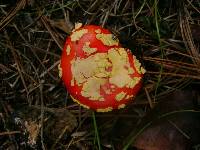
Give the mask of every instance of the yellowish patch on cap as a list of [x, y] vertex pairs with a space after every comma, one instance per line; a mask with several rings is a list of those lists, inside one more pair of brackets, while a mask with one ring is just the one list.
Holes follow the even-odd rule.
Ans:
[[[105, 96], [100, 93], [100, 90], [102, 90], [107, 94], [112, 94], [115, 88], [115, 86], [120, 88], [127, 87], [131, 87], [131, 88], [136, 84], [137, 78], [131, 78], [130, 74], [130, 70], [132, 70], [129, 61], [128, 55], [125, 49], [123, 48], [112, 48], [107, 52], [109, 53], [98, 53], [91, 55], [86, 58], [74, 58], [71, 62], [71, 67], [72, 77], [71, 84], [73, 86], [75, 82], [78, 86], [82, 86], [82, 88], [81, 95], [91, 100], [98, 100], [100, 101]], [[108, 90], [104, 85], [108, 83], [107, 82], [112, 85], [113, 88]], [[119, 96], [126, 96], [121, 93], [122, 94], [117, 96], [117, 100], [119, 100], [122, 98]]]
[[74, 41], [72, 42], [77, 41], [85, 34], [88, 33], [88, 30], [86, 29], [80, 29], [82, 30], [74, 31], [71, 36], [71, 41]]
[[77, 103], [83, 107], [87, 109], [91, 108], [90, 107], [81, 103], [79, 102], [81, 101], [79, 101], [70, 95], [73, 101]]
[[134, 73], [134, 69], [132, 68], [128, 68], [128, 72], [129, 74], [133, 74]]
[[120, 41], [116, 38], [112, 38], [114, 37], [113, 34], [106, 34], [100, 33], [96, 35], [96, 38], [101, 41], [104, 45], [109, 46], [118, 46], [119, 42]]
[[[108, 57], [109, 59], [112, 63], [112, 70], [111, 75], [109, 79], [109, 82], [112, 84], [116, 85], [118, 87], [122, 88], [129, 84], [129, 83], [132, 80], [129, 74], [129, 70], [130, 66], [128, 59], [128, 57], [127, 53], [124, 48], [113, 48], [108, 51]], [[125, 67], [126, 65], [126, 69]]]
[[139, 68], [141, 69], [141, 73], [144, 74], [146, 73], [146, 71], [143, 67]]
[[90, 45], [90, 42], [85, 42], [83, 46], [83, 49], [82, 50], [88, 55], [89, 55], [97, 51], [97, 48], [92, 48], [88, 45]]
[[74, 78], [72, 78], [70, 83], [72, 87], [73, 85], [74, 87], [75, 82], [74, 84]]
[[71, 31], [74, 32], [78, 29], [82, 27], [83, 25], [83, 24], [78, 22], [74, 24], [76, 25], [75, 26], [73, 30]]
[[135, 69], [136, 69], [139, 74], [143, 74], [147, 71], [140, 65], [142, 64], [138, 61], [140, 60], [137, 60], [135, 56], [133, 56], [134, 64]]
[[102, 87], [102, 88], [106, 94], [112, 94], [111, 91], [112, 90], [107, 87]]
[[106, 80], [101, 78], [91, 77], [93, 78], [89, 78], [86, 83], [83, 84], [83, 87], [81, 92], [82, 96], [87, 97], [91, 100], [99, 100], [103, 98], [100, 93], [100, 88], [104, 83], [105, 85]]
[[118, 107], [118, 109], [124, 108], [126, 105], [124, 104], [120, 104]]
[[84, 59], [77, 58], [75, 61], [74, 58], [71, 62], [72, 65], [71, 68], [72, 73], [73, 77], [78, 85], [80, 85], [85, 82], [90, 78], [94, 77], [99, 74], [102, 73], [102, 74], [106, 74], [106, 78], [107, 76], [108, 78], [109, 74], [105, 69], [111, 65], [107, 58], [107, 54], [105, 53], [98, 53], [94, 55], [92, 55]]
[[112, 111], [114, 109], [111, 107], [106, 107], [108, 108], [98, 109], [95, 111], [99, 112], [105, 112]]
[[67, 55], [69, 55], [71, 50], [70, 45], [67, 45], [66, 51], [67, 53]]
[[95, 32], [96, 33], [98, 34], [101, 33], [101, 29], [96, 29]]
[[75, 24], [75, 28], [76, 30], [82, 27], [83, 25], [83, 24], [78, 22], [76, 23]]
[[141, 78], [142, 77], [134, 77], [129, 83], [126, 87], [129, 88], [133, 88], [140, 82]]
[[100, 101], [104, 101], [105, 99], [103, 97], [98, 100]]
[[97, 74], [94, 76], [100, 78], [108, 77], [109, 74], [107, 73], [101, 72]]
[[76, 60], [72, 60], [71, 62], [72, 66], [71, 69], [73, 77], [73, 78], [79, 86], [83, 86], [82, 88], [81, 95], [90, 99], [91, 100], [102, 100], [103, 97], [101, 96], [100, 91], [100, 87], [106, 83], [106, 77], [109, 77], [110, 73], [105, 70], [111, 65], [107, 58], [107, 54], [105, 53], [97, 53], [99, 54], [92, 55], [85, 59], [83, 59], [77, 58]]
[[126, 93], [122, 91], [123, 92], [121, 92], [115, 96], [115, 98], [117, 101], [121, 101], [126, 95]]
[[113, 85], [111, 85], [111, 88], [115, 88], [115, 86]]
[[60, 65], [60, 62], [58, 65], [59, 76], [61, 79], [62, 75], [62, 69]]
[[129, 99], [135, 96], [131, 95], [126, 95], [126, 98], [124, 99]]

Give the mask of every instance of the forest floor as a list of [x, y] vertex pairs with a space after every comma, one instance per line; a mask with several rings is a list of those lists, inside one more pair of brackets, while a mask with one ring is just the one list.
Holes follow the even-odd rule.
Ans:
[[[100, 150], [140, 150], [177, 150], [200, 149], [200, 55], [199, 51], [200, 45], [200, 1], [196, 0], [134, 0], [16, 0], [1, 0], [0, 5], [0, 117], [0, 150], [33, 149]], [[129, 48], [140, 61], [146, 70], [142, 88], [138, 95], [126, 108], [106, 113], [97, 113], [84, 108], [73, 102], [58, 75], [58, 66], [64, 43], [66, 38], [71, 32], [76, 22], [99, 25], [112, 31], [119, 39], [123, 47]]]

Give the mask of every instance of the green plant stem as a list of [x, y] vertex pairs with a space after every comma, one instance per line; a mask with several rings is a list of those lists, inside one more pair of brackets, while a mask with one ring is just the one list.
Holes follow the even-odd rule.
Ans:
[[97, 140], [98, 148], [98, 150], [101, 150], [100, 140], [99, 136], [98, 129], [96, 121], [95, 112], [93, 111], [92, 113], [93, 123], [95, 131], [95, 140]]

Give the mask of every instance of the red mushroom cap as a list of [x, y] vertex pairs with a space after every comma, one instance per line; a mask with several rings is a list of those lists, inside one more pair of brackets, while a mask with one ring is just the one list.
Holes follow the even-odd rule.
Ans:
[[141, 80], [145, 71], [141, 66], [138, 60], [131, 54], [130, 50], [125, 50], [127, 49], [121, 47], [118, 40], [110, 31], [99, 26], [91, 25], [87, 25], [83, 27], [75, 28], [72, 33], [67, 39], [62, 53], [61, 62], [59, 66], [59, 74], [72, 98], [75, 101], [82, 105], [83, 107], [90, 108], [99, 112], [105, 112], [110, 111], [113, 109], [117, 109], [122, 108], [137, 94], [141, 87]]

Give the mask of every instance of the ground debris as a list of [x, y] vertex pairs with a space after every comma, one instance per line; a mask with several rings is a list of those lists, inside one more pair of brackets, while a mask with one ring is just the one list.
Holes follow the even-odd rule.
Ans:
[[[84, 109], [73, 102], [63, 85], [58, 75], [58, 71], [57, 67], [59, 63], [64, 41], [76, 23], [100, 25], [112, 31], [119, 40], [123, 47], [130, 49], [133, 54], [138, 58], [147, 71], [143, 83], [144, 87], [132, 103], [124, 109], [107, 113], [96, 114], [96, 121], [98, 129], [100, 145], [103, 149], [112, 149], [121, 150], [126, 144], [134, 134], [136, 130], [141, 130], [143, 126], [139, 126], [145, 116], [151, 116], [149, 122], [154, 118], [158, 119], [158, 114], [178, 111], [185, 106], [189, 109], [199, 110], [199, 98], [191, 106], [191, 96], [186, 95], [182, 92], [172, 96], [174, 100], [178, 99], [181, 101], [170, 101], [169, 93], [182, 89], [192, 92], [195, 88], [199, 93], [200, 85], [200, 72], [199, 37], [200, 30], [199, 5], [198, 1], [181, 0], [173, 1], [164, 0], [160, 1], [134, 0], [136, 1], [126, 0], [43, 0], [2, 0], [0, 3], [0, 149], [66, 149], [73, 150], [77, 149], [94, 150], [99, 149], [97, 136], [94, 130], [94, 123], [91, 115], [91, 111]], [[157, 121], [140, 136], [135, 144], [131, 141], [129, 146], [133, 146], [143, 148], [160, 148], [159, 146], [165, 142], [165, 146], [169, 145], [178, 144], [169, 141], [169, 138], [159, 138], [164, 136], [180, 141], [179, 145], [183, 148], [195, 138], [193, 132], [199, 133], [199, 126], [195, 127], [194, 124], [199, 125], [199, 118], [195, 115], [192, 114], [184, 116], [180, 116], [163, 121]], [[161, 139], [160, 145], [150, 146], [148, 140], [154, 143], [154, 139]], [[165, 97], [166, 103], [160, 102], [161, 97]], [[193, 149], [197, 149], [199, 144], [194, 143]], [[149, 115], [154, 109], [157, 115]], [[165, 129], [169, 131], [164, 133]]]

